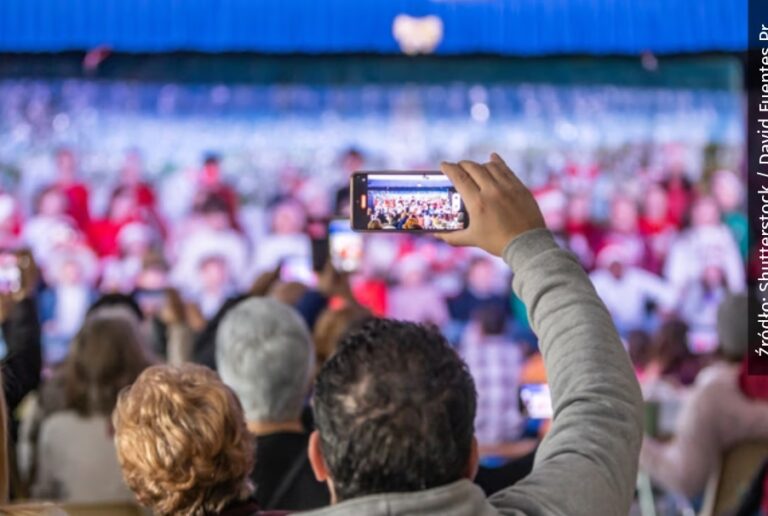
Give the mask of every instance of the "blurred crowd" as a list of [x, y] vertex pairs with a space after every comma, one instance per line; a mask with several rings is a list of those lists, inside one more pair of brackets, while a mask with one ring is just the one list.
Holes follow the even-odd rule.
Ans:
[[[164, 305], [165, 291], [172, 288], [192, 329], [199, 331], [229, 297], [247, 289], [260, 275], [277, 269], [283, 289], [294, 292], [315, 285], [316, 275], [312, 268], [312, 239], [323, 237], [324, 225], [332, 216], [349, 217], [347, 180], [352, 171], [366, 168], [366, 155], [353, 147], [339, 156], [337, 190], [322, 189], [303, 175], [286, 176], [265, 205], [241, 207], [237, 190], [225, 181], [220, 157], [214, 154], [205, 156], [198, 169], [185, 173], [186, 189], [156, 191], [138, 150], [129, 150], [115, 175], [105, 212], [92, 212], [91, 185], [79, 177], [77, 149], [64, 147], [55, 151], [55, 179], [38, 190], [31, 205], [22, 205], [12, 191], [0, 194], [0, 221], [3, 249], [30, 248], [44, 279], [39, 301], [48, 363], [61, 360], [89, 305], [99, 293], [132, 293], [146, 312], [155, 313]], [[625, 338], [633, 331], [654, 332], [664, 320], [675, 317], [687, 324], [689, 351], [708, 354], [715, 346], [715, 309], [726, 294], [745, 289], [745, 262], [749, 248], [744, 203], [744, 182], [736, 171], [723, 169], [693, 175], [686, 167], [681, 146], [667, 145], [648, 150], [663, 154], [659, 167], [638, 168], [631, 182], [608, 181], [601, 162], [586, 166], [567, 163], [534, 192], [548, 224], [560, 243], [574, 252], [587, 270]], [[473, 313], [488, 300], [505, 314], [512, 326], [509, 333], [526, 334], [525, 314], [516, 306], [498, 263], [483, 254], [447, 248], [431, 238], [368, 236], [363, 268], [350, 279], [358, 302], [374, 313], [438, 324], [458, 343], [470, 332]], [[166, 201], [178, 204], [184, 195], [188, 202], [183, 216], [170, 216], [164, 208]]]
[[[522, 385], [546, 383], [547, 377], [522, 303], [511, 291], [509, 270], [499, 260], [481, 251], [450, 247], [429, 236], [366, 234], [362, 269], [350, 274], [312, 267], [312, 239], [322, 238], [329, 219], [349, 216], [349, 175], [368, 166], [365, 152], [353, 147], [338, 156], [339, 172], [335, 188], [316, 191], [317, 185], [301, 174], [283, 177], [274, 196], [256, 210], [243, 206], [237, 190], [227, 182], [221, 156], [208, 154], [187, 174], [188, 207], [182, 216], [171, 216], [164, 208], [169, 190], [158, 192], [137, 148], [126, 151], [103, 214], [90, 209], [92, 184], [82, 179], [77, 148], [61, 147], [53, 154], [54, 180], [40, 189], [32, 206], [22, 205], [12, 191], [0, 193], [0, 223], [4, 253], [28, 248], [40, 271], [40, 280], [28, 284], [36, 304], [22, 309], [38, 315], [41, 329], [45, 382], [19, 428], [18, 468], [33, 496], [94, 500], [129, 499], [108, 440], [99, 434], [120, 390], [153, 361], [200, 363], [221, 370], [221, 324], [245, 298], [265, 296], [294, 307], [311, 333], [313, 372], [301, 373], [295, 390], [306, 389], [305, 382], [334, 351], [341, 336], [374, 315], [437, 325], [466, 362], [479, 392], [475, 433], [484, 455], [478, 482], [488, 491], [530, 471], [532, 447], [511, 454], [516, 459], [497, 472], [492, 467], [500, 446], [543, 435], [549, 423], [527, 416], [518, 394]], [[682, 145], [649, 146], [644, 162], [661, 164], [637, 169], [631, 181], [621, 183], [607, 173], [605, 163], [566, 164], [533, 192], [556, 242], [576, 255], [608, 309], [630, 354], [647, 402], [653, 403], [653, 436], [673, 434], [700, 373], [722, 360], [723, 334], [717, 311], [725, 299], [746, 290], [745, 265], [749, 249], [743, 181], [738, 172], [722, 168], [691, 173]], [[646, 467], [670, 471], [662, 445], [649, 441], [644, 449]], [[91, 485], [89, 474], [112, 473], [97, 491]], [[301, 453], [307, 442], [281, 443], [282, 452]], [[741, 338], [728, 359], [738, 365], [745, 353]], [[702, 486], [680, 487], [673, 477], [666, 485], [694, 496]], [[20, 356], [17, 339], [5, 337], [9, 357]], [[328, 502], [323, 491], [307, 499], [314, 507]], [[81, 445], [97, 450], [82, 463]], [[311, 480], [303, 480], [302, 491], [318, 488]], [[49, 419], [62, 410], [75, 411], [64, 418]], [[83, 474], [66, 474], [77, 463]], [[264, 227], [254, 231], [253, 213]], [[95, 382], [100, 391], [80, 391]], [[291, 420], [296, 429], [310, 423]], [[702, 465], [699, 477], [712, 468]], [[123, 325], [126, 309], [131, 323]]]

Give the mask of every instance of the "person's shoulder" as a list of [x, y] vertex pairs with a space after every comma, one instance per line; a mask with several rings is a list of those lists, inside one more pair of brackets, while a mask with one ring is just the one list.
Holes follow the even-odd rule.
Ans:
[[62, 434], [67, 434], [82, 426], [83, 420], [75, 411], [66, 409], [54, 412], [46, 417], [41, 424], [41, 434], [52, 436]]

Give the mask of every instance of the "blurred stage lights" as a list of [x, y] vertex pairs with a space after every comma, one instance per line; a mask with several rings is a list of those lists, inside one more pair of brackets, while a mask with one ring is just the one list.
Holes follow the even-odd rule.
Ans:
[[442, 21], [438, 16], [432, 15], [421, 17], [416, 17], [405, 14], [401, 14], [395, 17], [392, 27], [392, 31], [394, 38], [398, 43], [402, 52], [408, 55], [428, 54], [433, 53], [442, 40], [444, 27]]
[[487, 104], [482, 102], [477, 102], [472, 105], [470, 110], [470, 114], [472, 119], [477, 122], [484, 123], [489, 119], [490, 115], [490, 110]]

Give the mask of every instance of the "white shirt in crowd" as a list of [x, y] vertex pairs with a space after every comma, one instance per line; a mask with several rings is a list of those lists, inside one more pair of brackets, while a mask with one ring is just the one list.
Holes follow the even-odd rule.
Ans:
[[675, 242], [671, 248], [664, 269], [664, 275], [674, 286], [679, 292], [692, 282], [699, 279], [707, 265], [717, 265], [723, 270], [727, 285], [730, 292], [737, 293], [743, 291], [745, 286], [745, 274], [743, 262], [737, 245], [728, 227], [722, 224], [715, 226], [707, 226], [691, 228], [682, 234]]
[[90, 289], [84, 285], [63, 285], [56, 287], [56, 298], [54, 319], [56, 324], [55, 328], [58, 335], [63, 336], [74, 336], [79, 330], [82, 324], [91, 302]]
[[653, 301], [663, 309], [671, 309], [675, 302], [675, 292], [661, 278], [645, 270], [635, 267], [625, 266], [621, 278], [617, 278], [605, 269], [598, 269], [591, 274], [590, 278], [598, 294], [605, 303], [617, 326], [622, 331], [628, 331], [634, 329], [641, 329], [645, 326], [646, 318], [646, 305], [647, 301]]

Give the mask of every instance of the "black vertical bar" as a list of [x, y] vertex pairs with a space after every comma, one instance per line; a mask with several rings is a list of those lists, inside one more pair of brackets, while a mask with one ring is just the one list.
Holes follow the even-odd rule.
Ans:
[[752, 240], [754, 244], [749, 263], [749, 289], [751, 294], [748, 313], [749, 341], [748, 374], [761, 375], [768, 374], [768, 0], [749, 0], [747, 65], [746, 78], [748, 119], [747, 149], [748, 197], [748, 213]]

